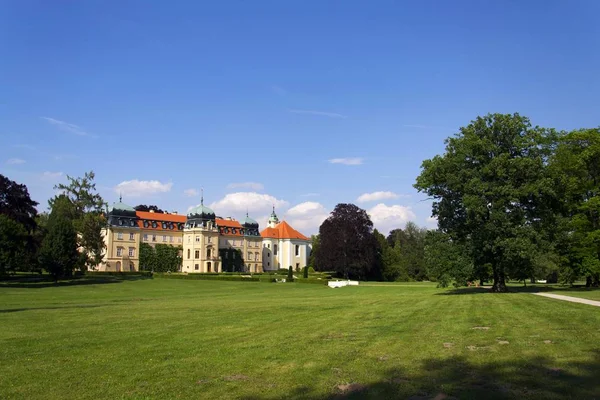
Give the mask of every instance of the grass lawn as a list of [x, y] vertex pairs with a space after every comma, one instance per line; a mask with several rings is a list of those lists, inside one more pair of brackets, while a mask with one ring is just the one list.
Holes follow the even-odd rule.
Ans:
[[251, 399], [399, 398], [430, 399], [441, 393], [459, 398], [591, 399], [600, 397], [600, 308], [552, 300], [526, 293], [492, 294], [477, 290], [455, 291], [435, 288], [435, 284], [407, 285], [375, 285], [330, 289], [320, 285], [198, 281], [157, 279], [115, 280], [111, 283], [66, 285], [32, 284], [27, 287], [0, 285], [0, 399], [106, 399], [242, 398]]

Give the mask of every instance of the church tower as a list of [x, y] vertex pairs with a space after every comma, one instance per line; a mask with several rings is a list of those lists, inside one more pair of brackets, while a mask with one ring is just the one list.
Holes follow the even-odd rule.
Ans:
[[279, 224], [279, 220], [275, 212], [275, 209], [273, 204], [273, 210], [268, 221], [268, 227], [273, 228], [278, 224]]

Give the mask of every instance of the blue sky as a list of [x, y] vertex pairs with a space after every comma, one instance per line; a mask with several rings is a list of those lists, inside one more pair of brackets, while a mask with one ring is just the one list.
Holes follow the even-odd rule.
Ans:
[[25, 185], [44, 210], [54, 184], [92, 169], [96, 172], [99, 190], [108, 202], [116, 201], [120, 190], [128, 204], [156, 204], [165, 209], [183, 212], [200, 201], [197, 193], [203, 186], [206, 202], [219, 214], [241, 218], [247, 208], [262, 224], [274, 202], [280, 215], [306, 234], [317, 232], [319, 223], [338, 202], [353, 202], [370, 211], [376, 226], [385, 231], [411, 220], [430, 227], [430, 203], [412, 188], [422, 161], [444, 151], [443, 140], [477, 116], [491, 112], [519, 112], [530, 117], [534, 124], [562, 129], [598, 126], [599, 104], [600, 27], [597, 21], [600, 5], [598, 1], [375, 1], [291, 1], [221, 2], [175, 1], [168, 2], [124, 1], [49, 2], [21, 0], [0, 4], [0, 172]]

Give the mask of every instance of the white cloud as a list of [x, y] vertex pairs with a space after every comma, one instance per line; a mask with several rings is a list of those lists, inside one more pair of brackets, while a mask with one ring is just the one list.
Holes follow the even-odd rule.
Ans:
[[6, 164], [13, 165], [15, 165], [24, 164], [26, 161], [22, 159], [16, 158], [11, 158], [6, 161]]
[[191, 188], [192, 189], [188, 189], [184, 190], [184, 195], [188, 197], [195, 197], [199, 195], [199, 194], [198, 190]]
[[416, 218], [415, 214], [410, 207], [395, 205], [388, 206], [382, 203], [379, 203], [367, 211], [370, 216], [374, 226], [384, 234], [386, 234], [392, 229], [399, 228], [405, 225], [405, 223]]
[[55, 181], [62, 177], [63, 176], [63, 172], [54, 172], [46, 171], [42, 173], [41, 178], [42, 180], [47, 181]]
[[329, 213], [323, 205], [317, 202], [304, 202], [299, 204], [298, 204], [288, 210], [285, 215], [289, 220], [290, 225], [304, 234], [308, 236], [318, 232], [319, 228], [322, 223], [329, 215]]
[[241, 182], [239, 183], [231, 183], [226, 187], [229, 189], [248, 189], [252, 190], [257, 191], [264, 189], [264, 185], [260, 183], [254, 182]]
[[306, 114], [311, 115], [324, 116], [334, 118], [347, 118], [347, 116], [337, 113], [319, 111], [311, 110], [291, 109], [287, 110], [292, 113], [299, 114]]
[[246, 211], [255, 215], [270, 213], [273, 206], [277, 209], [288, 207], [288, 202], [270, 195], [253, 192], [237, 192], [228, 194], [223, 198], [215, 202], [211, 203], [209, 207], [218, 215], [224, 217], [229, 216], [240, 217], [246, 213]]
[[328, 162], [332, 164], [355, 165], [359, 165], [363, 164], [364, 160], [364, 159], [359, 157], [355, 157], [353, 158], [337, 158], [329, 159]]
[[384, 200], [389, 199], [395, 199], [401, 197], [401, 195], [395, 193], [390, 191], [376, 191], [378, 192], [366, 193], [363, 194], [358, 197], [357, 201], [362, 203], [367, 202]]
[[81, 136], [86, 136], [95, 137], [95, 135], [90, 134], [77, 125], [63, 121], [52, 118], [46, 117], [40, 117], [61, 130]]
[[438, 227], [438, 222], [436, 217], [431, 216], [426, 219], [426, 225], [428, 228], [435, 229]]
[[162, 183], [157, 180], [142, 181], [135, 179], [134, 180], [124, 181], [114, 187], [114, 192], [125, 194], [123, 195], [134, 197], [144, 196], [167, 192], [171, 191], [172, 183]]

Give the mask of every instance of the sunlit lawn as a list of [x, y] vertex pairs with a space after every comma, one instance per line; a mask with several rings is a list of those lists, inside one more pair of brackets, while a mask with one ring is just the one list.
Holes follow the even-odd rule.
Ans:
[[27, 287], [0, 286], [0, 399], [57, 399], [254, 398], [258, 399], [351, 397], [360, 398], [432, 398], [441, 393], [460, 398], [598, 398], [600, 394], [600, 308], [552, 300], [527, 293], [493, 294], [469, 289], [456, 294], [431, 284], [401, 285], [374, 285], [333, 289], [318, 285], [149, 279], [87, 285]]

